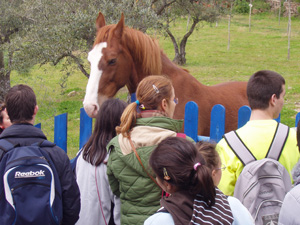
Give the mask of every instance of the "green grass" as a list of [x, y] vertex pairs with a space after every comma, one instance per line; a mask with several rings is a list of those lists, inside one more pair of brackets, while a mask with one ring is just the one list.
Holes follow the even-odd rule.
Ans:
[[[291, 58], [287, 61], [287, 48], [288, 44], [287, 31], [287, 18], [281, 18], [280, 26], [278, 23], [278, 18], [272, 14], [262, 14], [258, 15], [252, 15], [252, 21], [251, 32], [249, 32], [248, 15], [236, 15], [232, 18], [231, 27], [231, 37], [230, 50], [227, 52], [228, 32], [228, 21], [226, 17], [220, 19], [217, 26], [204, 23], [196, 30], [188, 40], [186, 50], [187, 56], [187, 64], [185, 68], [202, 83], [206, 85], [212, 85], [223, 82], [230, 81], [247, 81], [252, 74], [259, 70], [265, 69], [277, 71], [285, 77], [287, 93], [285, 98], [286, 102], [281, 115], [281, 121], [290, 126], [294, 126], [296, 113], [300, 110], [300, 105], [299, 101], [300, 93], [300, 81], [299, 77], [300, 61], [300, 21], [293, 18], [292, 23], [292, 33], [290, 54]], [[87, 78], [78, 71], [72, 72], [68, 78], [65, 88], [61, 87], [63, 73], [61, 71], [63, 63], [55, 67], [48, 65], [41, 67], [36, 66], [30, 72], [30, 76], [21, 75], [13, 71], [11, 78], [11, 85], [22, 83], [32, 86], [37, 96], [38, 104], [40, 109], [36, 119], [36, 123], [42, 123], [42, 128], [49, 140], [53, 141], [53, 136], [54, 116], [67, 112], [68, 114], [68, 154], [71, 158], [74, 157], [79, 145], [79, 109], [81, 108], [87, 82]], [[170, 40], [158, 35], [160, 44], [169, 58], [173, 59], [174, 55], [173, 45]], [[175, 32], [177, 37], [182, 37], [186, 29], [186, 19], [178, 19], [172, 28]], [[122, 99], [126, 99], [126, 90], [122, 89], [118, 95]], [[69, 97], [68, 94], [72, 91], [76, 91], [76, 95]]]

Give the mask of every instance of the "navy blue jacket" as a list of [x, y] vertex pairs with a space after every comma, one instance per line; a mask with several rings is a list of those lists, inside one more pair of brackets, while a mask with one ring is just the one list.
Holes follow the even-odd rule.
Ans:
[[[47, 147], [43, 148], [49, 155], [53, 162], [55, 166], [58, 173], [61, 185], [62, 190], [63, 212], [63, 216], [62, 225], [74, 225], [79, 218], [80, 206], [80, 194], [76, 179], [71, 169], [70, 162], [68, 157], [66, 153], [58, 146], [53, 147]], [[0, 139], [5, 139], [9, 141], [14, 144], [19, 144], [22, 146], [29, 145], [40, 142], [47, 139], [41, 130], [37, 128], [30, 124], [14, 124], [4, 130], [0, 136]], [[0, 160], [2, 157], [3, 151], [0, 150]]]

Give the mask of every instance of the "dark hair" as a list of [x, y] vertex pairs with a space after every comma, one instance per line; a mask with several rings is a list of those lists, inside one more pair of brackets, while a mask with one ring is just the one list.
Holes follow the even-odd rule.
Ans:
[[[170, 100], [172, 93], [172, 88], [173, 88], [171, 80], [168, 77], [159, 75], [151, 75], [143, 79], [138, 85], [136, 93], [136, 97], [139, 102], [144, 105], [145, 109], [150, 110], [156, 110], [160, 104], [163, 99]], [[136, 122], [137, 112], [137, 104], [138, 103], [134, 102], [127, 106], [127, 107], [122, 115], [121, 120], [121, 124], [116, 129], [118, 134], [121, 133], [125, 136], [128, 136], [130, 129], [134, 126]]]
[[[4, 123], [3, 122], [3, 117], [2, 113], [5, 109], [6, 108], [5, 103], [1, 101], [0, 104], [0, 124]], [[2, 130], [4, 129], [0, 128], [0, 134], [4, 131]]]
[[105, 158], [107, 154], [106, 146], [111, 139], [116, 135], [115, 127], [120, 124], [120, 118], [127, 104], [119, 99], [107, 99], [102, 105], [98, 113], [96, 118], [94, 130], [91, 136], [87, 142], [84, 147], [83, 154], [83, 159], [85, 160], [93, 165], [97, 166], [101, 164]]
[[216, 144], [208, 142], [204, 142], [202, 141], [195, 144], [198, 151], [203, 157], [206, 163], [206, 167], [207, 166], [212, 170], [216, 169], [219, 165], [220, 161], [220, 158], [218, 153], [216, 149]]
[[8, 115], [12, 123], [17, 123], [26, 122], [32, 120], [34, 113], [35, 106], [37, 105], [36, 101], [36, 97], [34, 92], [31, 87], [21, 84], [10, 88], [5, 97], [5, 103]]
[[[150, 157], [149, 163], [157, 177], [161, 180], [164, 180], [177, 188], [177, 191], [189, 191], [189, 193], [194, 195], [199, 194], [203, 196], [204, 200], [208, 206], [213, 206], [215, 202], [215, 194], [216, 196], [215, 188], [210, 169], [205, 165], [205, 161], [201, 155], [197, 150], [193, 143], [183, 138], [177, 137], [168, 137], [159, 144], [158, 145], [153, 152]], [[164, 179], [164, 169], [170, 178], [169, 180]], [[194, 165], [198, 163], [202, 164], [195, 169], [194, 170]]]
[[269, 104], [269, 100], [270, 100], [273, 94], [275, 94], [278, 99], [283, 90], [281, 86], [285, 84], [285, 79], [279, 74], [273, 71], [266, 70], [262, 70], [253, 74], [250, 78], [248, 82], [247, 89], [247, 93], [249, 104], [252, 110], [253, 109], [264, 109], [268, 108]]

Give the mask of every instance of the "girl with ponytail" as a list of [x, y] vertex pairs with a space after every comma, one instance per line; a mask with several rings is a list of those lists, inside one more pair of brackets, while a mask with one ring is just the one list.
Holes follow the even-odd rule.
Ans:
[[149, 158], [154, 148], [163, 140], [168, 137], [175, 137], [182, 127], [183, 120], [176, 120], [172, 119], [174, 113], [175, 107], [178, 102], [170, 79], [164, 76], [154, 75], [145, 77], [139, 84], [136, 93], [137, 101], [132, 103], [127, 106], [121, 117], [121, 124], [116, 129], [118, 135], [110, 141], [107, 147], [110, 153], [107, 172], [110, 185], [112, 190], [121, 200], [121, 225], [143, 224], [146, 218], [155, 213], [160, 208], [161, 189], [155, 181], [154, 175], [149, 167]]
[[[161, 204], [162, 208], [156, 213], [145, 221], [144, 225], [167, 224], [167, 225], [178, 224], [229, 224], [254, 224], [250, 214], [240, 211], [237, 213], [233, 212], [227, 198], [215, 185], [211, 169], [204, 158], [197, 149], [195, 144], [183, 138], [177, 137], [169, 137], [162, 141], [152, 153], [150, 157], [149, 163], [153, 171], [156, 175], [156, 179], [158, 183], [164, 191], [168, 192], [170, 196], [161, 199]], [[235, 214], [245, 218], [241, 221], [236, 221]], [[243, 207], [240, 202], [240, 207]]]

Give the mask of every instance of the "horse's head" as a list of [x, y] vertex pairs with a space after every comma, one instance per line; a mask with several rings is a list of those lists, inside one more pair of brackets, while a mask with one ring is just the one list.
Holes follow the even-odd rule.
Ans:
[[96, 20], [97, 34], [93, 48], [88, 55], [88, 60], [90, 63], [91, 67], [89, 80], [86, 89], [86, 94], [83, 103], [85, 110], [90, 117], [96, 117], [98, 111], [102, 103], [109, 98], [113, 97], [119, 89], [129, 83], [129, 79], [133, 71], [133, 65], [132, 58], [127, 49], [122, 46], [122, 38], [125, 27], [123, 13], [118, 24], [114, 25], [105, 25], [105, 20], [103, 15], [100, 12]]
[[109, 25], [105, 25], [105, 19], [101, 12], [100, 12], [96, 20], [97, 33], [93, 48], [88, 55], [88, 59], [91, 65], [90, 77], [87, 85], [85, 98], [83, 103], [85, 110], [90, 117], [95, 117], [101, 105], [105, 100], [114, 96], [120, 88], [127, 86], [130, 93], [135, 93], [138, 84], [145, 76], [153, 74], [161, 74], [162, 69], [161, 56], [161, 51], [157, 42], [147, 35], [137, 30], [132, 29], [125, 26], [123, 13], [118, 24]]

